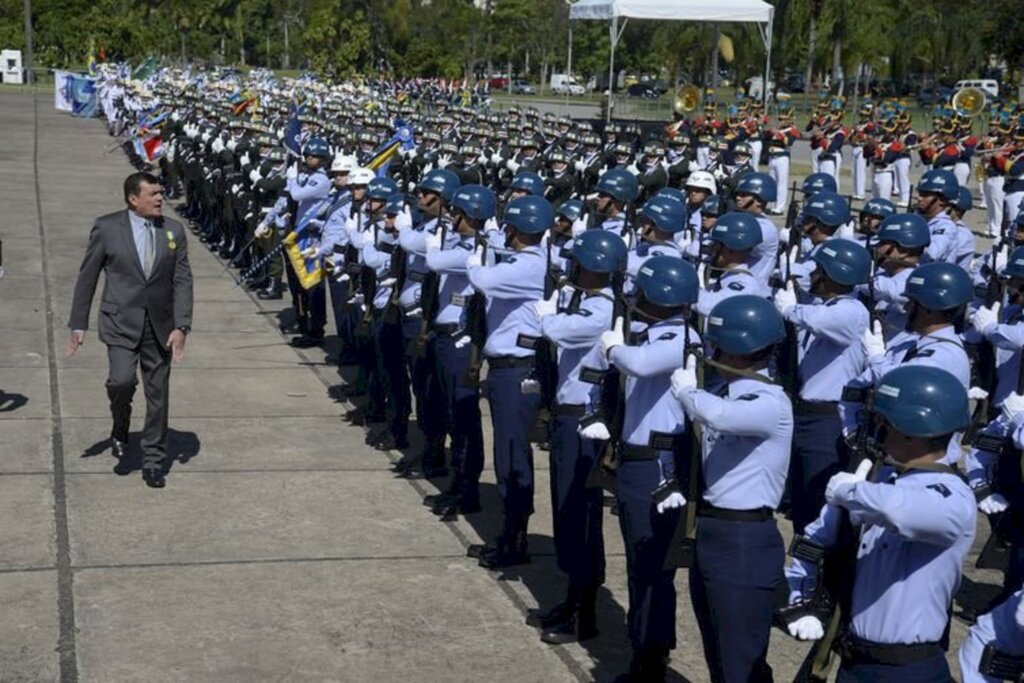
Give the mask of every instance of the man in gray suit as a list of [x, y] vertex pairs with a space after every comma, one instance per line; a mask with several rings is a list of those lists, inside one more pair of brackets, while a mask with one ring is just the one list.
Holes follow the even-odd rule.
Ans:
[[191, 324], [193, 299], [192, 277], [187, 255], [186, 233], [180, 223], [162, 216], [163, 191], [158, 178], [148, 173], [133, 173], [124, 182], [126, 209], [96, 219], [75, 287], [69, 325], [71, 333], [65, 352], [70, 358], [84, 342], [91, 306], [100, 273], [105, 273], [105, 284], [100, 305], [99, 338], [108, 348], [109, 373], [106, 384], [113, 421], [111, 447], [122, 473], [128, 465], [126, 457], [132, 400], [137, 382], [137, 368], [141, 365], [147, 408], [141, 445], [144, 453], [143, 478], [150, 487], [162, 488], [165, 484], [162, 462], [166, 455], [170, 363], [181, 361]]

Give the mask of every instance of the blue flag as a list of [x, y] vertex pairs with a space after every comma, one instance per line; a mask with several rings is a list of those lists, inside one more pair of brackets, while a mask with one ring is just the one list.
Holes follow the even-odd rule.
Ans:
[[299, 121], [299, 109], [296, 103], [292, 102], [289, 111], [289, 117], [283, 141], [283, 145], [287, 149], [289, 153], [297, 157], [301, 155], [301, 143], [300, 139], [301, 133], [301, 127]]

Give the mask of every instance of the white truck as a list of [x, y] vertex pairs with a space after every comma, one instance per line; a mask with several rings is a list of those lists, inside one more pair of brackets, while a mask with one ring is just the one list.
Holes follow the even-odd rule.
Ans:
[[551, 74], [550, 86], [552, 93], [562, 95], [567, 94], [576, 96], [585, 94], [585, 88], [570, 75], [566, 74]]

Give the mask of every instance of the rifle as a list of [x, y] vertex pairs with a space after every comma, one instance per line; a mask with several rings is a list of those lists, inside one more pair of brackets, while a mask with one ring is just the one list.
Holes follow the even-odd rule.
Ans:
[[[800, 202], [794, 198], [790, 202], [787, 212], [784, 227], [792, 231], [794, 228], [800, 212]], [[793, 198], [796, 196], [797, 188], [795, 181], [790, 190], [790, 194]]]
[[405, 284], [407, 273], [407, 253], [396, 243], [391, 257], [389, 277], [394, 280], [390, 296], [382, 317], [382, 323], [389, 325], [397, 325], [401, 319], [401, 307], [399, 303], [401, 292]]
[[[474, 389], [479, 387], [482, 362], [482, 351], [487, 339], [486, 297], [480, 291], [474, 291], [469, 297], [466, 307], [466, 320], [464, 328], [465, 335], [469, 337], [470, 345], [470, 357], [465, 376], [462, 381], [463, 385]], [[475, 234], [475, 246], [484, 248], [483, 255], [486, 259], [486, 243], [482, 238], [479, 229]]]
[[[1015, 447], [1010, 434], [1001, 437], [978, 432], [971, 444], [976, 448], [999, 454], [996, 469], [997, 488], [1005, 490], [1019, 486], [1024, 477], [1024, 457], [1019, 449]], [[990, 534], [978, 556], [975, 566], [980, 569], [992, 569], [1006, 572], [1009, 568], [1011, 544], [1015, 532], [1016, 520], [1008, 511], [990, 515]], [[1024, 362], [1018, 372], [1016, 391], [1020, 393], [1024, 392]], [[975, 490], [975, 496], [979, 502], [993, 492], [990, 486]]]
[[[436, 272], [428, 270], [422, 282], [420, 301], [422, 312], [422, 321], [416, 342], [417, 353], [422, 357], [425, 353], [433, 321], [438, 311], [440, 287], [440, 277]], [[448, 226], [446, 220], [439, 216], [437, 229], [441, 230], [441, 243], [443, 247], [447, 237]]]
[[[972, 374], [971, 383], [984, 389], [991, 395], [995, 392], [997, 381], [996, 354], [994, 346], [988, 339], [982, 338], [973, 348], [971, 355], [971, 364]], [[995, 264], [999, 249], [999, 242], [992, 244], [991, 258], [989, 266], [988, 281], [984, 291], [984, 305], [989, 308], [1003, 301], [1005, 290], [1005, 282], [996, 270]], [[971, 443], [976, 433], [988, 420], [990, 401], [987, 397], [977, 401], [971, 419], [971, 424], [964, 436], [962, 443]]]
[[[373, 303], [378, 285], [376, 271], [362, 263], [359, 267], [358, 280], [358, 293], [362, 295], [364, 311], [356, 331], [357, 335], [369, 337], [374, 310]], [[379, 219], [373, 221], [373, 244], [377, 246], [379, 235]]]
[[[860, 531], [852, 525], [848, 511], [841, 508], [837, 542], [834, 547], [827, 549], [803, 537], [795, 537], [788, 552], [791, 556], [814, 564], [817, 569], [817, 580], [814, 598], [778, 609], [772, 623], [788, 634], [788, 625], [804, 616], [816, 616], [821, 622], [825, 631], [824, 636], [813, 643], [794, 679], [794, 683], [825, 683], [835, 662], [833, 651], [838, 644], [844, 625], [849, 622], [851, 610], [857, 554], [860, 543]], [[852, 447], [850, 463], [858, 463], [858, 470], [868, 462], [872, 463], [866, 479], [871, 482], [881, 462], [881, 454], [873, 438], [873, 390], [867, 388], [856, 437]]]
[[[681, 568], [691, 568], [694, 564], [696, 540], [697, 515], [702, 485], [702, 432], [700, 424], [694, 421], [687, 415], [685, 419], [685, 427], [688, 437], [680, 446], [676, 455], [677, 471], [682, 471], [679, 465], [685, 461], [687, 474], [683, 484], [687, 502], [676, 529], [671, 548], [664, 565], [666, 569]], [[704, 367], [702, 363], [702, 349], [699, 344], [693, 343], [690, 338], [691, 324], [688, 320], [686, 324], [682, 368], [687, 368], [688, 359], [691, 354], [697, 359], [697, 388], [704, 389]], [[695, 316], [693, 327], [702, 328], [700, 316]]]
[[[541, 336], [535, 347], [535, 361], [530, 378], [540, 385], [541, 407], [542, 413], [546, 412], [549, 421], [555, 406], [558, 381], [558, 359], [556, 346], [549, 340]], [[549, 237], [546, 248], [546, 267], [544, 283], [544, 301], [550, 299], [558, 289], [558, 273], [552, 264], [552, 244], [553, 240]], [[577, 295], [574, 292], [574, 300]]]
[[[608, 370], [603, 372], [599, 381], [600, 388], [597, 408], [593, 414], [583, 416], [580, 421], [581, 428], [596, 422], [604, 422], [611, 436], [605, 445], [597, 466], [588, 481], [588, 486], [602, 486], [610, 491], [614, 491], [614, 474], [619, 464], [619, 449], [625, 409], [625, 377], [613, 366], [609, 366]], [[611, 286], [614, 299], [611, 329], [620, 323], [627, 338], [630, 333], [629, 308], [623, 293], [625, 273], [618, 272], [612, 275]]]

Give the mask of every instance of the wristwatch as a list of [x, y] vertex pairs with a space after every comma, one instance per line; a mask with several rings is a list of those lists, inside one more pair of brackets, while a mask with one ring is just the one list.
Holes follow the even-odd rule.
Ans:
[[190, 332], [191, 330], [190, 326], [184, 325], [183, 326], [179, 326], [177, 329], [187, 336]]

